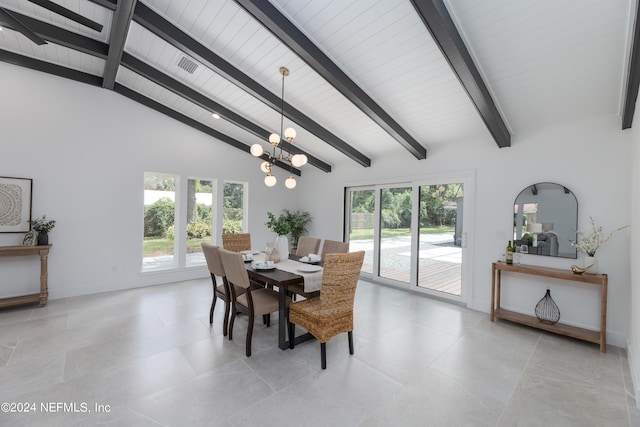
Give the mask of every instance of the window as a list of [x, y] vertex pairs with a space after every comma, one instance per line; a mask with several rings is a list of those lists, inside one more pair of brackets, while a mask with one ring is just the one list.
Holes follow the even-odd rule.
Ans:
[[205, 261], [201, 246], [201, 242], [212, 242], [213, 228], [214, 186], [215, 181], [195, 179], [188, 179], [187, 184], [187, 209], [185, 217], [186, 219], [186, 240], [185, 244], [186, 250], [186, 266], [204, 265]]
[[[219, 211], [216, 207], [218, 185], [214, 179], [189, 177], [181, 180], [179, 176], [164, 173], [144, 172], [144, 231], [142, 271], [151, 271], [206, 266], [206, 261], [202, 252], [201, 243], [216, 241], [216, 227]], [[238, 182], [225, 182], [223, 188], [223, 233], [243, 233], [247, 228], [247, 184]]]
[[232, 234], [243, 233], [247, 228], [247, 219], [245, 214], [246, 198], [246, 183], [230, 182], [224, 182], [224, 194], [223, 203], [224, 207], [223, 216], [223, 229], [222, 233], [227, 234]]
[[176, 212], [176, 192], [177, 176], [145, 172], [144, 177], [144, 229], [143, 252], [143, 271], [150, 270], [173, 268], [176, 262], [175, 257], [175, 245], [173, 237]]

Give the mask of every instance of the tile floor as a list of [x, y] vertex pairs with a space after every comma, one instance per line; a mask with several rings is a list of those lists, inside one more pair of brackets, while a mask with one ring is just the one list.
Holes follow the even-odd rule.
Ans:
[[506, 322], [490, 323], [488, 315], [409, 293], [360, 281], [356, 297], [355, 356], [349, 356], [346, 333], [328, 342], [328, 370], [321, 371], [319, 345], [312, 340], [284, 352], [277, 348], [277, 329], [257, 323], [252, 358], [244, 357], [245, 318], [239, 317], [235, 328], [236, 339], [230, 342], [221, 335], [222, 308], [217, 306], [212, 329], [208, 322], [211, 287], [208, 279], [53, 301], [44, 308], [31, 307], [0, 311], [0, 402], [9, 402], [9, 409], [23, 412], [0, 412], [1, 426], [71, 426], [75, 425], [150, 426], [572, 426], [640, 426], [640, 411], [635, 407], [626, 352], [611, 346], [605, 355], [595, 345], [547, 334]]

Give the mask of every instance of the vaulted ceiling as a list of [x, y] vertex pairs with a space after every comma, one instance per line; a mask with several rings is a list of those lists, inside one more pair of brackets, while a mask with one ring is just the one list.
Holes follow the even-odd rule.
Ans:
[[366, 167], [389, 156], [401, 156], [412, 162], [426, 158], [436, 147], [468, 141], [494, 141], [485, 147], [487, 151], [509, 146], [518, 133], [563, 122], [621, 116], [621, 128], [630, 127], [640, 80], [636, 67], [638, 42], [634, 43], [636, 0], [331, 0], [0, 0], [0, 60], [112, 90], [212, 136], [216, 143], [228, 143], [248, 153], [252, 143], [265, 143], [270, 133], [280, 131], [282, 77], [278, 69], [285, 65], [291, 73], [285, 80], [284, 127], [292, 126], [298, 131], [290, 151], [307, 153], [311, 165], [327, 172], [346, 162]]

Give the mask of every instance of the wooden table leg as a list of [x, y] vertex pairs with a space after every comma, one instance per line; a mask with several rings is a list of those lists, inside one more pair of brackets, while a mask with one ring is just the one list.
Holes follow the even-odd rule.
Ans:
[[287, 290], [286, 286], [280, 285], [278, 294], [279, 298], [278, 323], [278, 345], [280, 349], [284, 350], [289, 348], [289, 344], [286, 338], [287, 321], [286, 304], [286, 298]]
[[605, 277], [602, 284], [601, 309], [601, 314], [600, 337], [600, 352], [606, 352], [606, 323], [607, 301], [608, 277]]
[[490, 319], [493, 323], [494, 319], [494, 313], [495, 309], [494, 305], [495, 297], [495, 278], [496, 270], [495, 265], [492, 265], [492, 275], [491, 296], [491, 304], [490, 315]]
[[496, 276], [497, 274], [496, 282], [497, 280], [496, 287], [497, 287], [496, 292], [496, 309], [499, 310], [501, 306], [501, 270], [497, 270]]
[[45, 306], [47, 302], [48, 298], [48, 249], [44, 250], [44, 249], [39, 251], [40, 259], [41, 263], [40, 282], [40, 295], [39, 300], [40, 306]]

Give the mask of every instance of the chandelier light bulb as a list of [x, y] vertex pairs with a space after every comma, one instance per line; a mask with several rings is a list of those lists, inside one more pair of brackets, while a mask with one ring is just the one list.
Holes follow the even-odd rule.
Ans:
[[256, 143], [252, 145], [250, 149], [251, 154], [256, 157], [260, 157], [264, 152], [264, 150], [261, 144]]
[[271, 187], [275, 186], [277, 181], [276, 177], [270, 172], [269, 172], [266, 177], [265, 176], [264, 182], [266, 186]]
[[290, 127], [286, 129], [285, 129], [284, 133], [285, 139], [287, 139], [288, 142], [291, 142], [295, 139], [296, 135], [296, 130]]
[[290, 175], [285, 181], [285, 185], [288, 189], [292, 189], [295, 188], [297, 183], [293, 175]]
[[265, 161], [266, 162], [261, 163], [260, 167], [261, 171], [265, 173], [269, 173], [271, 170], [271, 165], [269, 162]]
[[308, 160], [306, 155], [302, 154], [296, 154], [291, 158], [291, 162], [294, 167], [299, 167], [304, 166], [307, 162]]
[[269, 137], [269, 141], [273, 146], [277, 146], [280, 142], [280, 138], [281, 139], [279, 135], [275, 133], [272, 133]]

